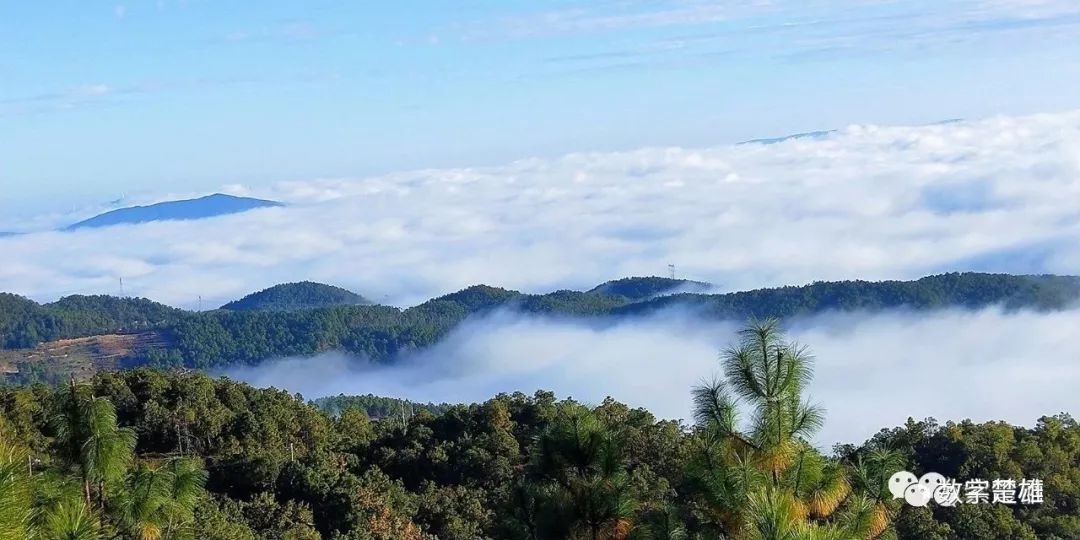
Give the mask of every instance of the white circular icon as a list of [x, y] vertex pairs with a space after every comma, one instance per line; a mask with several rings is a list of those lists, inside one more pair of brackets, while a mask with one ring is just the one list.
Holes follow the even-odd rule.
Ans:
[[905, 491], [911, 484], [917, 484], [919, 480], [913, 473], [906, 471], [899, 471], [891, 476], [888, 482], [888, 489], [894, 498], [905, 498]]
[[932, 498], [931, 490], [917, 482], [908, 486], [904, 492], [904, 498], [907, 503], [915, 507], [922, 507], [927, 505]]
[[932, 493], [940, 486], [945, 484], [946, 478], [941, 474], [934, 472], [930, 472], [921, 476], [919, 480], [920, 484], [929, 489]]

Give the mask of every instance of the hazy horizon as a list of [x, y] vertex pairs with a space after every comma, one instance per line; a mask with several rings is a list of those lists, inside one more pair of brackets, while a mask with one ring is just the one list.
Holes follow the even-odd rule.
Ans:
[[[16, 226], [40, 232], [0, 238], [13, 263], [0, 268], [0, 289], [47, 301], [69, 294], [118, 294], [122, 278], [125, 294], [143, 296], [179, 307], [214, 306], [277, 283], [311, 279], [343, 286], [379, 302], [407, 306], [481, 282], [532, 293], [591, 287], [610, 279], [634, 275], [666, 275], [672, 263], [679, 277], [710, 282], [726, 291], [843, 279], [910, 279], [948, 271], [1080, 274], [1080, 215], [1072, 202], [1080, 193], [1080, 110], [1066, 113], [989, 118], [919, 126], [850, 126], [819, 137], [791, 139], [777, 144], [724, 145], [705, 148], [645, 148], [628, 152], [567, 154], [555, 159], [527, 159], [490, 167], [415, 170], [370, 177], [296, 180], [259, 188], [232, 184], [219, 191], [285, 202], [289, 205], [203, 220], [160, 222], [66, 232], [47, 231], [73, 222], [73, 217], [45, 214], [28, 221], [0, 220], [0, 231]], [[160, 199], [196, 195], [161, 192]], [[576, 242], [564, 242], [568, 227]]]
[[858, 124], [915, 125], [951, 119], [1061, 111], [1080, 106], [1071, 90], [1080, 79], [1080, 6], [1070, 0], [840, 1], [713, 2], [696, 0], [560, 1], [545, 5], [516, 1], [445, 5], [411, 2], [375, 5], [328, 2], [215, 3], [198, 0], [93, 0], [63, 4], [5, 3], [0, 9], [0, 156], [0, 213], [21, 218], [136, 194], [211, 190], [230, 183], [262, 188], [294, 179], [377, 176], [403, 170], [489, 166], [527, 158], [551, 159], [572, 152], [622, 152], [653, 146], [705, 147]]

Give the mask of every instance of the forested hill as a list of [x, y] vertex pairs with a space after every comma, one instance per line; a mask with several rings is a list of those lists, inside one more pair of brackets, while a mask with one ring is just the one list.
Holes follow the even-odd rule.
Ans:
[[[0, 346], [0, 372], [39, 373], [35, 378], [57, 377], [40, 359], [48, 356], [40, 343], [59, 339], [108, 334], [155, 333], [145, 347], [133, 346], [111, 354], [108, 364], [209, 368], [241, 363], [253, 364], [272, 357], [303, 355], [338, 349], [362, 354], [387, 362], [404, 352], [432, 345], [466, 318], [503, 308], [525, 313], [562, 316], [603, 317], [640, 316], [679, 306], [697, 311], [702, 317], [741, 320], [768, 317], [788, 318], [830, 311], [876, 311], [899, 308], [921, 310], [956, 307], [971, 308], [1000, 305], [1008, 309], [1054, 310], [1064, 308], [1080, 300], [1080, 277], [952, 273], [908, 281], [868, 282], [864, 281], [822, 282], [807, 285], [722, 294], [678, 294], [656, 297], [652, 293], [663, 278], [634, 278], [613, 283], [613, 289], [624, 294], [568, 291], [531, 295], [489, 286], [474, 286], [407, 309], [376, 305], [339, 305], [303, 310], [296, 309], [247, 311], [220, 310], [199, 313], [182, 311], [146, 300], [95, 296], [69, 297], [44, 306], [14, 295], [0, 295]], [[85, 362], [101, 365], [92, 342], [85, 347]], [[70, 372], [79, 355], [64, 354], [63, 361]]]
[[340, 287], [307, 281], [294, 283], [280, 284], [252, 294], [238, 300], [225, 304], [221, 309], [237, 311], [276, 311], [301, 310], [340, 305], [359, 305], [372, 303], [360, 295]]
[[592, 289], [587, 292], [626, 297], [630, 300], [643, 300], [666, 294], [678, 292], [685, 293], [704, 293], [712, 287], [710, 284], [702, 282], [660, 277], [630, 277], [607, 282]]
[[7, 349], [31, 347], [41, 342], [59, 339], [113, 333], [127, 333], [171, 326], [190, 313], [141, 298], [120, 298], [100, 295], [94, 296], [73, 295], [52, 303], [42, 305], [20, 296], [0, 292], [0, 347]]
[[1038, 310], [1055, 310], [1067, 307], [1080, 300], [1080, 277], [1043, 275], [1038, 276], [974, 273], [951, 273], [926, 277], [912, 281], [861, 281], [818, 282], [804, 286], [790, 286], [714, 295], [682, 294], [658, 297], [645, 302], [629, 304], [616, 309], [616, 313], [646, 313], [677, 305], [699, 308], [703, 315], [721, 318], [772, 317], [783, 318], [829, 311], [876, 311], [901, 307], [919, 310], [955, 307], [974, 309], [998, 304], [1009, 310], [1028, 308]]

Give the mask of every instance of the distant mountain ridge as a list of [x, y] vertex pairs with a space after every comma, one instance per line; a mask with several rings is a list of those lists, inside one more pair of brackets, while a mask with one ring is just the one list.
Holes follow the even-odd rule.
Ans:
[[838, 131], [834, 129], [832, 130], [824, 130], [798, 133], [780, 137], [768, 138], [762, 138], [743, 141], [735, 144], [739, 145], [759, 144], [768, 145], [776, 144], [792, 140], [805, 139], [819, 140], [827, 137], [832, 134]]
[[223, 305], [220, 309], [235, 311], [282, 311], [301, 310], [342, 305], [357, 305], [372, 304], [369, 300], [358, 294], [343, 288], [309, 281], [280, 284], [246, 296], [240, 299]]
[[[701, 319], [743, 321], [752, 318], [774, 317], [787, 319], [831, 312], [879, 312], [891, 310], [979, 309], [994, 306], [1041, 311], [1070, 309], [1080, 304], [1080, 276], [949, 273], [908, 281], [840, 281], [718, 294], [678, 292], [681, 285], [660, 277], [630, 278], [609, 282], [587, 291], [562, 290], [544, 294], [529, 294], [480, 284], [404, 309], [381, 305], [332, 305], [304, 309], [278, 298], [254, 295], [264, 309], [193, 312], [176, 309], [143, 299], [90, 296], [67, 297], [51, 304], [40, 304], [20, 296], [0, 293], [0, 372], [17, 381], [63, 382], [72, 373], [86, 373], [90, 368], [70, 360], [44, 361], [34, 348], [55, 349], [64, 340], [106, 335], [145, 334], [126, 357], [118, 358], [86, 353], [93, 365], [150, 366], [218, 369], [238, 364], [256, 364], [274, 358], [312, 355], [336, 349], [381, 362], [391, 362], [437, 343], [466, 320], [500, 310], [539, 316], [571, 317], [615, 321], [628, 317], [652, 316], [678, 309]], [[323, 284], [285, 284], [286, 301], [296, 292], [312, 291], [341, 293]], [[93, 349], [97, 342], [90, 342], [83, 350]], [[656, 290], [678, 293], [653, 295]]]
[[235, 196], [218, 193], [193, 199], [169, 201], [143, 206], [135, 206], [113, 210], [68, 226], [63, 230], [72, 230], [163, 221], [194, 220], [238, 213], [260, 208], [277, 207], [285, 206], [281, 202], [252, 198]]

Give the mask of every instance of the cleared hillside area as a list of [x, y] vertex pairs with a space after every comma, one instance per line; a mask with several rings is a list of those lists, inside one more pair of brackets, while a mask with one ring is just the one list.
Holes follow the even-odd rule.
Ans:
[[151, 350], [168, 348], [170, 344], [162, 332], [155, 331], [126, 334], [106, 334], [87, 337], [55, 340], [42, 343], [33, 348], [6, 350], [0, 350], [0, 373], [16, 377], [29, 374], [22, 372], [44, 370], [73, 374], [77, 378], [85, 378], [100, 370], [115, 370], [130, 366], [134, 359], [145, 357]]

